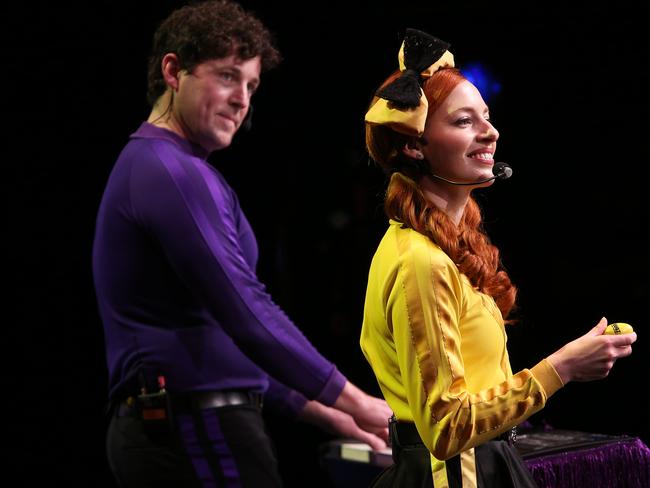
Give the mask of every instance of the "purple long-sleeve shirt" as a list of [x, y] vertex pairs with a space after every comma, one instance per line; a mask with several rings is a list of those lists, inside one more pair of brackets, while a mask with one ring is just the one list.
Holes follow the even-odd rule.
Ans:
[[171, 132], [144, 122], [131, 137], [118, 159], [107, 183], [98, 214], [93, 252], [93, 273], [99, 310], [104, 327], [111, 399], [132, 391], [141, 370], [152, 375], [164, 374], [169, 390], [178, 392], [239, 389], [267, 392], [267, 399], [286, 403], [279, 408], [297, 411], [308, 398], [330, 405], [336, 400], [346, 381], [343, 375], [317, 351], [269, 296], [255, 274], [258, 251], [254, 234], [240, 207], [236, 194], [218, 171], [206, 162], [208, 154], [200, 147]]

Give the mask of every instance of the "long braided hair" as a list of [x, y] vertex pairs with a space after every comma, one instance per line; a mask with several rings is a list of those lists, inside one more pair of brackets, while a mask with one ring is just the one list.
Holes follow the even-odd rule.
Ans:
[[[372, 159], [391, 175], [386, 192], [384, 208], [388, 217], [428, 237], [444, 251], [478, 290], [493, 297], [504, 318], [508, 316], [515, 303], [517, 291], [500, 261], [498, 248], [492, 244], [482, 227], [482, 218], [479, 206], [471, 194], [458, 226], [442, 211], [426, 198], [417, 183], [429, 170], [427, 161], [413, 159], [403, 154], [402, 149], [411, 138], [384, 125], [366, 124], [366, 147]], [[423, 90], [428, 101], [429, 113], [433, 113], [457, 85], [466, 78], [456, 68], [442, 68], [424, 81]], [[384, 82], [383, 87], [400, 74], [397, 70]]]

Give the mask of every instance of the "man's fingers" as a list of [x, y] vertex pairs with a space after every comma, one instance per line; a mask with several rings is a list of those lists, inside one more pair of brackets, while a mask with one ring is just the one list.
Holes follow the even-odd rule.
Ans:
[[385, 441], [379, 437], [375, 435], [359, 429], [357, 435], [353, 436], [357, 439], [371, 446], [373, 450], [379, 450], [384, 449], [388, 446]]

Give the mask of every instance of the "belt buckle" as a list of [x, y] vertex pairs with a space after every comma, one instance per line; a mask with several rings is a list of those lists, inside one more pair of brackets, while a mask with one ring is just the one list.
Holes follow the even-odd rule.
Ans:
[[224, 392], [224, 397], [222, 401], [224, 406], [229, 405], [242, 405], [250, 403], [250, 400], [247, 394], [242, 392], [236, 391]]
[[234, 391], [216, 391], [212, 392], [205, 392], [197, 394], [195, 398], [195, 402], [199, 409], [219, 408], [227, 406], [248, 405], [253, 405], [261, 407], [261, 395], [252, 392]]

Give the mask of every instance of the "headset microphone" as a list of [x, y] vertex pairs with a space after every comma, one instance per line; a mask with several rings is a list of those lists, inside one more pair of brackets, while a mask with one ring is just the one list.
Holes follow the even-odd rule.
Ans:
[[465, 186], [482, 184], [496, 179], [501, 179], [505, 180], [511, 177], [513, 172], [512, 168], [507, 164], [503, 162], [498, 162], [493, 165], [492, 171], [494, 176], [489, 178], [473, 182], [455, 182], [431, 173], [428, 175], [435, 178], [446, 182], [455, 185], [461, 185]]

